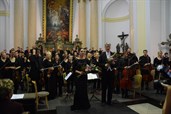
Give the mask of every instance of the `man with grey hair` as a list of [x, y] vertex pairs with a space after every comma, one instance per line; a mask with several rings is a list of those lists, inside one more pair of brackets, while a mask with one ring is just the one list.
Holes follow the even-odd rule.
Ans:
[[[100, 66], [102, 69], [102, 76], [101, 80], [102, 84], [102, 104], [106, 103], [109, 105], [111, 105], [112, 98], [112, 94], [114, 79], [114, 74], [113, 70], [115, 66], [115, 63], [112, 58], [113, 53], [110, 51], [111, 45], [111, 44], [106, 43], [105, 46], [105, 51], [103, 52], [102, 53], [99, 58], [99, 62]], [[107, 92], [107, 103], [106, 101], [106, 90]]]

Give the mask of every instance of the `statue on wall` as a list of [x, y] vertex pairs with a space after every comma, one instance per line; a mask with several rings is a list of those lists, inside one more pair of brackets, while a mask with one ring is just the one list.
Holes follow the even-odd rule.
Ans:
[[79, 39], [77, 34], [74, 42], [73, 42], [75, 50], [76, 49], [78, 49], [82, 47], [82, 43]]
[[116, 47], [116, 52], [119, 53], [120, 53], [120, 44], [118, 43]]
[[43, 38], [41, 33], [40, 32], [38, 40], [36, 42], [36, 46], [40, 51], [42, 55], [43, 53], [44, 48], [45, 50], [45, 43], [44, 38]]
[[120, 53], [120, 47], [122, 50], [122, 52], [125, 52], [129, 47], [127, 43], [125, 43], [125, 39], [129, 36], [128, 34], [124, 34], [124, 33], [123, 31], [121, 35], [118, 35], [118, 36], [121, 40], [121, 44], [118, 44], [116, 47], [118, 53]]

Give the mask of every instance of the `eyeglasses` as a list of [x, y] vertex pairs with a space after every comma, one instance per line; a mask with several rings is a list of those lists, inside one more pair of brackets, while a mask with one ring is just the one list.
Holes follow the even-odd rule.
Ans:
[[82, 52], [86, 52], [84, 51], [79, 51]]

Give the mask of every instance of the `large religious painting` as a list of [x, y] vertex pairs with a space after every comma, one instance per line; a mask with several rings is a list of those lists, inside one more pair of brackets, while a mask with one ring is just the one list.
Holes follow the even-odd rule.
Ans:
[[43, 37], [44, 37], [46, 41], [52, 41], [56, 42], [57, 40], [61, 40], [65, 42], [71, 41], [72, 37], [72, 11], [73, 5], [72, 0], [43, 0], [43, 32]]

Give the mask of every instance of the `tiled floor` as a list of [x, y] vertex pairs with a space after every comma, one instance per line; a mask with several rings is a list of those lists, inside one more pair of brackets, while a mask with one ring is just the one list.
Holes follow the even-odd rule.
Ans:
[[155, 106], [148, 103], [144, 103], [140, 104], [130, 105], [128, 107], [137, 112], [140, 114], [162, 114], [162, 109], [159, 108]]

